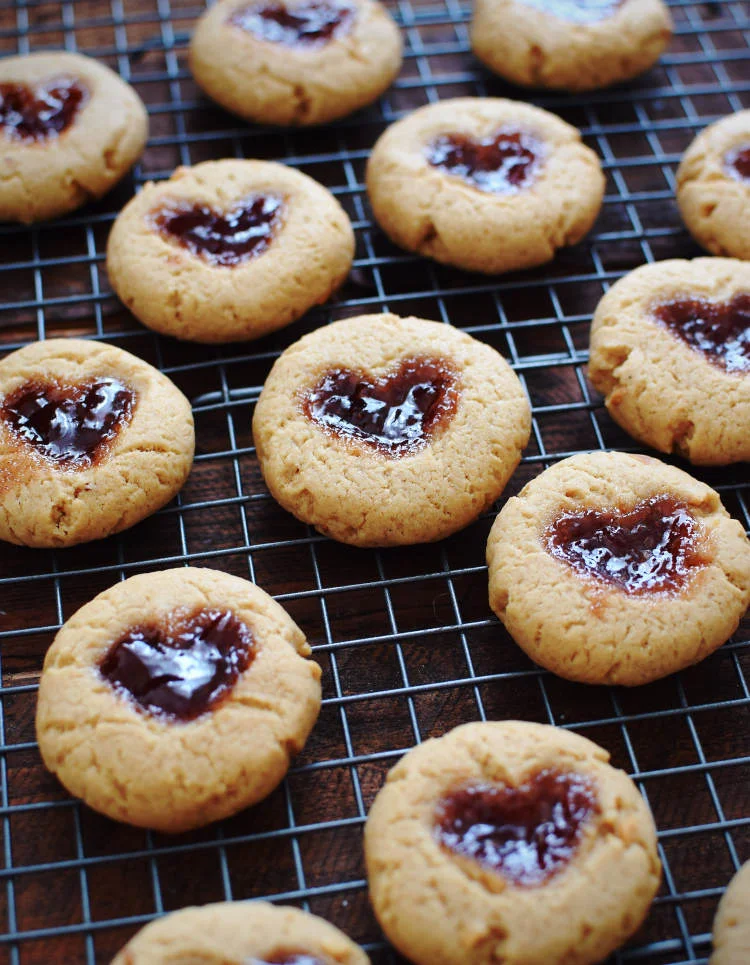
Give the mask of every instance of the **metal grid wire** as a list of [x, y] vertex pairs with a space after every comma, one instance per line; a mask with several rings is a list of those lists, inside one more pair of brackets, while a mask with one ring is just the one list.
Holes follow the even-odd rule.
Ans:
[[[0, 553], [0, 757], [2, 849], [0, 963], [106, 963], [134, 930], [155, 915], [196, 902], [264, 897], [299, 904], [335, 922], [368, 949], [375, 963], [395, 962], [368, 909], [361, 851], [363, 818], [387, 770], [408, 747], [468, 720], [517, 717], [570, 727], [603, 744], [635, 779], [655, 812], [665, 873], [663, 888], [642, 931], [612, 962], [705, 963], [709, 954], [711, 920], [721, 891], [740, 862], [750, 857], [750, 638], [747, 621], [734, 639], [700, 667], [635, 691], [579, 687], [540, 671], [515, 647], [487, 609], [484, 544], [494, 513], [438, 546], [376, 552], [338, 546], [289, 517], [268, 496], [258, 471], [250, 431], [252, 408], [269, 367], [285, 345], [329, 319], [382, 309], [417, 314], [461, 327], [503, 352], [525, 384], [534, 408], [532, 443], [507, 492], [511, 494], [550, 463], [575, 452], [603, 447], [634, 449], [606, 413], [585, 377], [588, 324], [596, 301], [616, 277], [644, 262], [699, 254], [680, 223], [673, 197], [675, 167], [688, 142], [708, 121], [750, 105], [750, 6], [739, 2], [672, 2], [677, 34], [660, 66], [629, 85], [587, 96], [529, 96], [490, 76], [472, 59], [466, 38], [470, 9], [458, 0], [398, 0], [392, 7], [406, 38], [406, 63], [398, 83], [377, 106], [321, 131], [280, 132], [246, 126], [201, 98], [186, 68], [186, 44], [199, 8], [185, 0], [21, 0], [0, 3], [0, 52], [7, 54], [62, 47], [95, 55], [135, 85], [152, 115], [149, 148], [132, 178], [103, 201], [52, 225], [0, 227], [0, 349], [8, 351], [37, 338], [72, 334], [113, 341], [160, 366], [194, 403], [198, 448], [193, 475], [176, 503], [121, 537], [59, 553], [3, 547]], [[32, 731], [36, 688], [45, 649], [64, 620], [96, 593], [133, 573], [189, 562], [253, 578], [281, 602], [306, 631], [325, 674], [322, 719], [284, 784], [265, 802], [222, 824], [173, 838], [116, 825], [72, 801], [42, 768]], [[278, 158], [308, 173], [334, 190], [355, 223], [358, 246], [354, 272], [337, 300], [286, 331], [256, 343], [219, 349], [182, 345], [143, 330], [111, 295], [103, 265], [107, 232], [116, 213], [141, 182], [168, 176], [176, 165], [227, 156]], [[603, 213], [591, 237], [540, 270], [493, 280], [450, 271], [394, 249], [372, 224], [362, 181], [367, 152], [385, 125], [414, 107], [453, 95], [517, 96], [545, 106], [580, 128], [602, 158], [609, 182]], [[720, 490], [728, 509], [749, 527], [747, 470], [736, 467], [699, 474]]]

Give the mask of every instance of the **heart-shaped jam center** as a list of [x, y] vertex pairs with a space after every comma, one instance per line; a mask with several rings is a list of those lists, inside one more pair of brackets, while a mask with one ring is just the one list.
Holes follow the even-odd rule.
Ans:
[[398, 457], [414, 453], [427, 444], [438, 428], [447, 424], [455, 412], [459, 398], [458, 377], [445, 360], [412, 357], [401, 362], [397, 369], [376, 380], [348, 369], [338, 369], [327, 372], [303, 398], [303, 408], [309, 418], [329, 432], [340, 437], [363, 442], [390, 456]]
[[150, 714], [188, 722], [212, 709], [229, 694], [239, 676], [249, 667], [255, 655], [252, 631], [229, 611], [206, 609], [182, 619], [169, 620], [165, 626], [143, 626], [133, 628], [114, 644], [100, 666], [100, 674], [118, 691]]
[[612, 17], [625, 0], [522, 0], [525, 4], [561, 20], [579, 24], [596, 22]]
[[87, 90], [80, 81], [70, 78], [63, 77], [50, 80], [33, 88], [17, 83], [0, 83], [0, 125], [7, 139], [41, 142], [57, 136], [69, 127], [88, 96]]
[[267, 250], [282, 221], [283, 199], [274, 195], [256, 195], [243, 200], [226, 212], [218, 212], [207, 206], [173, 203], [151, 213], [151, 222], [164, 236], [174, 240], [189, 251], [216, 266], [232, 267], [258, 256]]
[[725, 170], [734, 178], [739, 181], [750, 182], [750, 143], [744, 143], [725, 154], [724, 163]]
[[696, 299], [680, 298], [653, 308], [653, 316], [672, 333], [694, 350], [701, 353], [711, 364], [733, 373], [750, 372], [750, 293], [739, 293], [730, 302], [712, 302]]
[[484, 139], [473, 139], [465, 135], [455, 134], [443, 134], [431, 142], [426, 151], [426, 157], [429, 164], [441, 171], [461, 179], [484, 192], [502, 194], [513, 193], [531, 185], [542, 166], [544, 149], [542, 143], [530, 133], [516, 130], [503, 130]]
[[104, 378], [75, 385], [27, 382], [3, 401], [0, 414], [16, 438], [29, 445], [38, 453], [55, 463], [71, 468], [85, 468], [94, 464], [105, 454], [122, 428], [131, 421], [136, 401], [134, 392], [117, 379]]
[[685, 504], [667, 495], [658, 495], [642, 502], [627, 512], [590, 510], [560, 515], [548, 528], [545, 535], [546, 548], [551, 554], [585, 575], [615, 585], [629, 593], [677, 590], [684, 585], [694, 569], [705, 565], [707, 561], [700, 548], [701, 530]]
[[600, 810], [593, 782], [585, 775], [546, 769], [539, 771], [519, 786], [491, 783], [471, 784], [453, 791], [439, 802], [436, 812], [436, 836], [441, 845], [452, 853], [472, 860], [519, 886], [533, 886], [542, 884], [564, 868], [573, 859], [586, 825]]
[[318, 957], [305, 953], [287, 952], [274, 953], [271, 957], [261, 959], [253, 957], [249, 959], [246, 965], [326, 965], [328, 964]]
[[350, 31], [354, 22], [354, 9], [348, 5], [329, 2], [325, 0], [305, 0], [295, 4], [272, 3], [249, 6], [236, 11], [228, 21], [264, 41], [290, 46], [311, 47], [322, 46]]

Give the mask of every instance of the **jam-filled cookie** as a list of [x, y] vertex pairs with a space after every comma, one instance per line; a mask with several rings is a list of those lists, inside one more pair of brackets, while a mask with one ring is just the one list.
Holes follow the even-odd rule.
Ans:
[[0, 181], [0, 220], [30, 223], [60, 216], [104, 195], [127, 173], [143, 152], [148, 132], [148, 119], [144, 105], [133, 89], [110, 69], [87, 56], [58, 51], [5, 58], [0, 61], [0, 134], [2, 166]]
[[541, 724], [506, 721], [466, 724], [409, 752], [391, 771], [370, 812], [364, 832], [369, 894], [377, 917], [389, 940], [415, 965], [531, 965], [587, 965], [601, 961], [640, 927], [661, 880], [653, 819], [638, 790], [625, 773], [610, 767], [606, 751], [581, 736]]
[[715, 491], [682, 471], [646, 456], [598, 452], [570, 457], [542, 473], [504, 506], [491, 529], [487, 548], [490, 605], [518, 645], [536, 662], [564, 678], [594, 684], [638, 685], [653, 681], [704, 659], [733, 635], [750, 602], [750, 545], [740, 523], [729, 516]]
[[713, 925], [713, 954], [710, 960], [710, 965], [746, 965], [750, 960], [750, 861], [736, 873], [720, 903]]
[[661, 451], [678, 453], [696, 464], [717, 465], [750, 460], [750, 265], [734, 259], [703, 258], [690, 261], [673, 260], [642, 266], [618, 281], [605, 295], [596, 309], [591, 331], [589, 379], [604, 396], [607, 409], [616, 422], [637, 439]]
[[677, 201], [686, 227], [701, 246], [716, 255], [724, 255], [750, 260], [750, 109], [737, 112], [714, 123], [700, 133], [685, 152], [677, 172]]
[[190, 64], [196, 81], [212, 99], [228, 110], [248, 120], [279, 125], [316, 125], [338, 119], [376, 100], [391, 85], [402, 65], [402, 44], [400, 32], [387, 10], [376, 0], [222, 0], [202, 16], [196, 28], [190, 48]]
[[265, 902], [227, 902], [183, 909], [154, 921], [137, 933], [115, 958], [110, 965], [177, 965], [182, 962], [228, 965], [369, 965], [369, 957], [342, 932], [324, 920], [294, 907], [275, 906]]
[[220, 160], [178, 169], [167, 182], [150, 183], [127, 204], [114, 223], [107, 245], [107, 270], [112, 287], [135, 316], [151, 329], [183, 339], [209, 343], [253, 339], [292, 323], [312, 307], [323, 302], [344, 283], [354, 256], [354, 234], [347, 215], [330, 192], [311, 178], [279, 163], [243, 160]]
[[170, 501], [182, 487], [192, 467], [195, 440], [191, 404], [170, 380], [147, 363], [112, 345], [69, 338], [33, 343], [0, 360], [0, 540], [33, 547], [60, 547], [103, 538], [131, 527]]
[[499, 496], [518, 463], [530, 432], [530, 407], [518, 378], [496, 350], [445, 324], [385, 314], [346, 319], [306, 335], [282, 354], [268, 377], [254, 412], [253, 431], [260, 466], [271, 494], [289, 512], [337, 540], [359, 546], [403, 545], [438, 540], [469, 524]]
[[597, 155], [582, 143], [579, 131], [548, 112], [526, 104], [503, 99], [458, 98], [426, 106], [389, 127], [375, 145], [367, 166], [367, 187], [375, 218], [391, 240], [401, 247], [463, 269], [493, 274], [536, 266], [551, 260], [559, 248], [577, 243], [590, 230], [601, 208], [605, 182]]
[[530, 87], [578, 91], [592, 90], [630, 79], [646, 71], [655, 64], [670, 42], [673, 25], [669, 10], [663, 0], [476, 0], [471, 28], [471, 43], [476, 56], [491, 70], [514, 83]]
[[303, 635], [285, 611], [255, 584], [209, 569], [182, 568], [134, 576], [102, 593], [75, 613], [59, 632], [46, 656], [39, 689], [36, 729], [43, 762], [72, 794], [109, 818], [170, 833], [192, 829], [230, 815], [266, 797], [285, 776], [291, 757], [303, 747], [321, 708], [320, 670]]

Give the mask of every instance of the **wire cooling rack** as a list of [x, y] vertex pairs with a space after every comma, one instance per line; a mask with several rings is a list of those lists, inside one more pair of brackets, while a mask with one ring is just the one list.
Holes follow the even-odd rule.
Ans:
[[[706, 963], [712, 918], [721, 891], [740, 862], [750, 857], [750, 626], [698, 668], [634, 691], [590, 688], [561, 681], [531, 665], [491, 616], [487, 605], [484, 545], [494, 512], [440, 545], [376, 552], [335, 545], [288, 516], [269, 498], [258, 471], [250, 430], [252, 409], [270, 365], [287, 344], [329, 319], [384, 309], [456, 324], [504, 353], [526, 386], [535, 413], [531, 445], [508, 490], [510, 495], [550, 463], [580, 450], [634, 447], [612, 422], [584, 377], [588, 328], [594, 305], [614, 279], [643, 262], [699, 254], [680, 223], [673, 196], [675, 167], [684, 148], [706, 123], [750, 104], [750, 6], [739, 2], [672, 2], [677, 34], [661, 65], [631, 84], [587, 96], [531, 96], [491, 77], [472, 59], [466, 39], [470, 9], [456, 0], [399, 1], [392, 7], [406, 38], [406, 62], [399, 81], [377, 106], [321, 131], [280, 132], [244, 125], [200, 97], [186, 67], [186, 43], [200, 8], [182, 0], [32, 0], [0, 4], [0, 52], [5, 54], [63, 47], [96, 56], [134, 84], [152, 115], [149, 147], [134, 176], [105, 200], [54, 224], [35, 227], [0, 226], [0, 350], [10, 350], [40, 337], [76, 335], [113, 341], [161, 367], [193, 401], [199, 446], [193, 474], [176, 504], [118, 538], [58, 553], [0, 548], [0, 758], [2, 855], [0, 963], [106, 963], [134, 931], [153, 916], [196, 902], [264, 897], [302, 905], [334, 922], [367, 948], [376, 964], [400, 961], [384, 943], [367, 904], [361, 844], [363, 818], [389, 767], [413, 744], [469, 720], [519, 718], [567, 726], [603, 744], [638, 782], [657, 819], [665, 874], [662, 890], [642, 931], [612, 962]], [[116, 825], [72, 801], [43, 769], [33, 737], [36, 686], [45, 650], [61, 623], [94, 594], [135, 573], [189, 562], [253, 578], [283, 604], [306, 631], [324, 671], [324, 704], [319, 724], [283, 786], [261, 805], [196, 834], [168, 837]], [[330, 186], [354, 221], [358, 245], [354, 272], [338, 299], [275, 337], [218, 350], [179, 344], [143, 330], [110, 293], [103, 263], [107, 233], [117, 211], [144, 180], [169, 176], [175, 166], [229, 156], [280, 159]], [[493, 280], [452, 271], [397, 251], [372, 224], [362, 181], [367, 153], [384, 126], [408, 110], [449, 96], [485, 94], [521, 97], [547, 107], [580, 128], [602, 159], [609, 183], [603, 212], [591, 237], [540, 270]], [[719, 488], [728, 509], [748, 526], [748, 472], [736, 467], [698, 474]]]

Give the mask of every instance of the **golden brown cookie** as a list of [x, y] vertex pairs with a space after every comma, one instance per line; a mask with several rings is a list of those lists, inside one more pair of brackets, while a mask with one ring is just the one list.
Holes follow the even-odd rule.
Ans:
[[343, 933], [323, 919], [293, 907], [274, 906], [264, 901], [219, 903], [183, 909], [156, 920], [139, 931], [114, 959], [111, 965], [180, 965], [187, 962], [197, 965], [324, 965], [370, 965], [368, 956]]
[[710, 965], [746, 965], [750, 960], [750, 861], [736, 873], [729, 885], [725, 894], [720, 903], [713, 925], [713, 954], [710, 960]]
[[524, 391], [510, 367], [494, 349], [447, 325], [385, 314], [346, 319], [312, 332], [286, 350], [274, 365], [258, 401], [253, 420], [253, 432], [260, 466], [271, 494], [289, 512], [337, 540], [359, 546], [401, 545], [438, 540], [468, 525], [499, 496], [518, 463], [530, 432], [530, 410]]
[[0, 362], [0, 540], [35, 547], [61, 547], [106, 537], [135, 525], [171, 500], [184, 484], [192, 465], [195, 441], [191, 404], [168, 378], [137, 357], [110, 344], [67, 338], [34, 343], [10, 354]]
[[367, 166], [367, 186], [374, 216], [387, 235], [400, 247], [460, 268], [492, 274], [536, 266], [551, 260], [558, 248], [576, 243], [591, 229], [602, 204], [605, 183], [598, 157], [582, 143], [579, 131], [548, 112], [520, 102], [494, 98], [456, 98], [423, 107], [389, 127], [375, 145]]
[[309, 177], [284, 165], [263, 161], [221, 160], [177, 169], [168, 182], [150, 183], [124, 208], [113, 225], [107, 248], [107, 270], [112, 287], [137, 318], [152, 329], [178, 338], [202, 342], [224, 342], [256, 338], [293, 322], [315, 305], [323, 303], [343, 283], [351, 267], [354, 251], [354, 234], [347, 215], [329, 191]]
[[690, 261], [672, 260], [641, 266], [618, 281], [599, 302], [592, 325], [588, 374], [595, 387], [603, 394], [610, 416], [635, 438], [663, 452], [676, 452], [696, 464], [717, 465], [750, 460], [750, 265], [734, 259], [702, 258]]
[[0, 220], [31, 222], [57, 217], [107, 193], [130, 169], [143, 152], [148, 132], [148, 119], [144, 105], [134, 90], [109, 68], [87, 56], [61, 51], [56, 51], [3, 58], [0, 64]]
[[223, 0], [210, 8], [199, 21], [191, 43], [190, 64], [196, 81], [219, 105], [248, 120], [280, 125], [316, 125], [338, 119], [376, 100], [392, 84], [402, 65], [402, 43], [399, 29], [384, 6], [374, 0]]
[[729, 517], [716, 492], [682, 471], [647, 457], [616, 452], [575, 455], [544, 471], [503, 507], [490, 533], [487, 549], [490, 605], [518, 645], [538, 663], [562, 677], [593, 684], [638, 685], [653, 681], [706, 658], [734, 633], [750, 602], [750, 545], [739, 522]]
[[73, 795], [112, 819], [165, 832], [183, 832], [228, 816], [266, 797], [284, 778], [292, 756], [302, 748], [319, 713], [321, 697], [320, 672], [301, 631], [275, 601], [251, 582], [210, 569], [182, 568], [134, 576], [104, 592], [80, 609], [60, 630], [46, 656], [39, 689], [36, 729], [43, 762]]
[[416, 965], [587, 965], [601, 961], [640, 927], [659, 885], [660, 870], [653, 819], [638, 790], [625, 773], [610, 766], [607, 752], [581, 736], [541, 724], [508, 721], [466, 724], [409, 752], [390, 772], [370, 811], [364, 833], [370, 898], [379, 921], [389, 940]]
[[699, 134], [686, 151], [677, 172], [677, 201], [686, 227], [701, 246], [716, 255], [724, 255], [750, 260], [750, 110], [744, 110], [725, 117], [709, 126]]
[[601, 88], [630, 79], [652, 68], [671, 41], [673, 25], [669, 9], [662, 0], [476, 0], [471, 28], [471, 43], [476, 56], [491, 70], [514, 83], [530, 87], [585, 91]]

